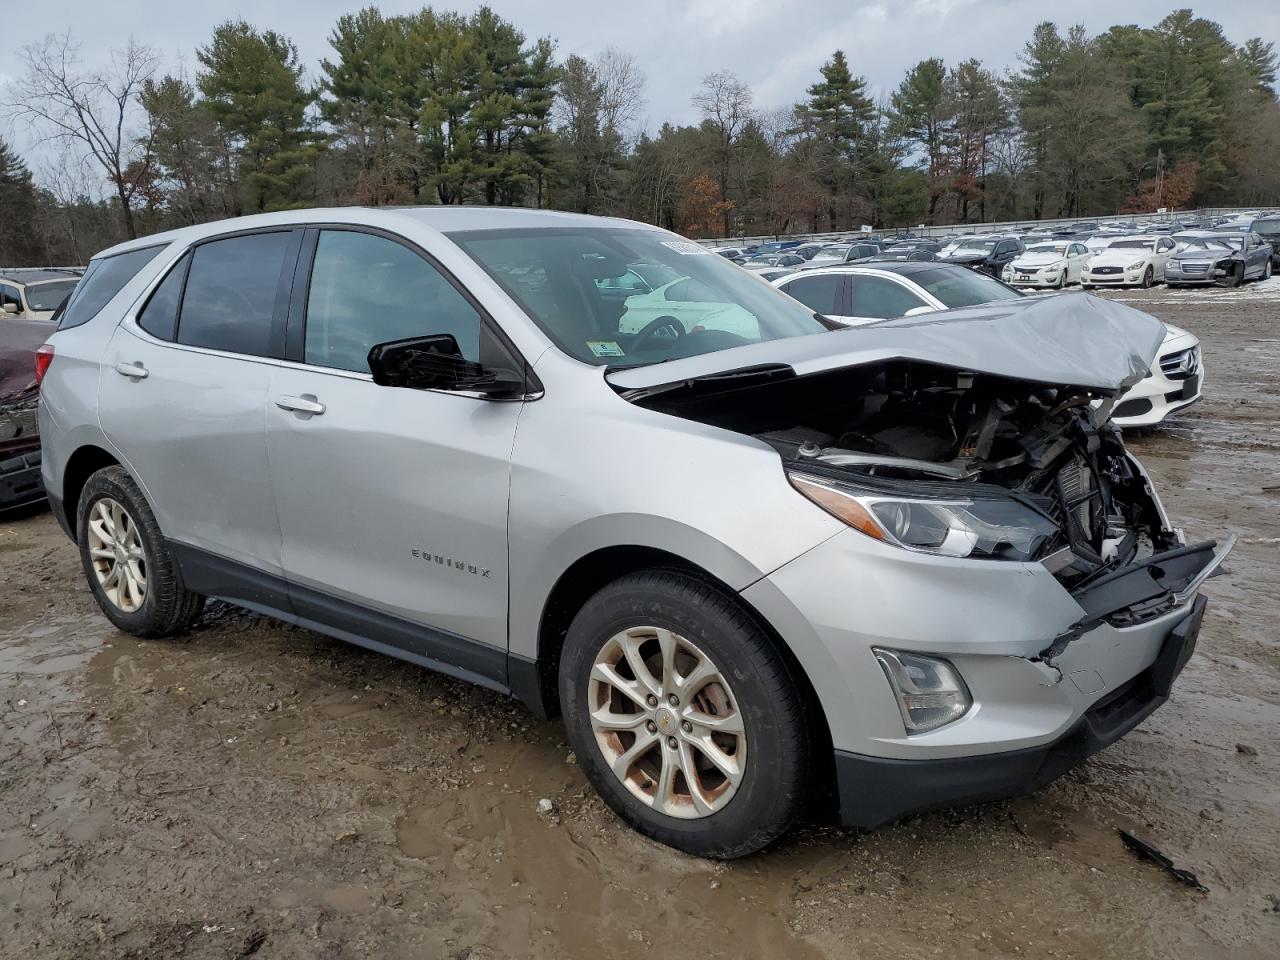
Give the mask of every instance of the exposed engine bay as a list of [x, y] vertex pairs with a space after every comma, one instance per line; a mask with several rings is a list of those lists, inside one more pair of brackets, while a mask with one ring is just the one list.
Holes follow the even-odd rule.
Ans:
[[1041, 561], [1066, 585], [1074, 590], [1110, 572], [1180, 546], [1176, 533], [1166, 528], [1146, 480], [1125, 451], [1119, 429], [1107, 421], [1114, 395], [1068, 386], [1057, 387], [914, 361], [898, 360], [791, 379], [780, 377], [750, 386], [710, 389], [693, 385], [640, 400], [646, 406], [757, 436], [778, 451], [787, 467], [873, 489], [879, 487], [942, 499], [959, 494], [1015, 499], [1044, 517], [1046, 532], [1023, 559]]

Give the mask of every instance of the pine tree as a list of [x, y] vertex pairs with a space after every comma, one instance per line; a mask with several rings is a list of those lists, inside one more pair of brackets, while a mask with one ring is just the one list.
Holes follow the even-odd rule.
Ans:
[[932, 222], [937, 213], [940, 200], [950, 188], [951, 121], [950, 108], [945, 88], [946, 72], [942, 59], [933, 58], [922, 61], [912, 68], [891, 97], [890, 122], [896, 133], [917, 144], [923, 150], [929, 187], [928, 216]]
[[243, 21], [229, 21], [216, 29], [211, 44], [198, 50], [197, 57], [204, 68], [197, 81], [211, 114], [229, 135], [238, 153], [237, 167], [245, 211], [257, 212], [307, 206], [306, 182], [310, 176], [314, 157], [314, 139], [308, 128], [306, 112], [315, 95], [304, 86], [296, 46], [285, 37], [270, 30], [260, 32]]
[[22, 266], [35, 264], [43, 248], [36, 231], [37, 207], [37, 193], [28, 167], [4, 140], [0, 137], [0, 226], [0, 266]]
[[808, 100], [795, 108], [798, 130], [811, 141], [808, 152], [809, 162], [813, 164], [817, 178], [830, 193], [828, 216], [833, 226], [852, 226], [852, 218], [847, 214], [841, 217], [837, 210], [841, 196], [847, 201], [856, 197], [860, 200], [866, 195], [865, 178], [869, 156], [868, 135], [876, 117], [875, 106], [866, 93], [866, 79], [852, 75], [843, 51], [838, 50], [820, 69], [821, 80], [808, 87]]

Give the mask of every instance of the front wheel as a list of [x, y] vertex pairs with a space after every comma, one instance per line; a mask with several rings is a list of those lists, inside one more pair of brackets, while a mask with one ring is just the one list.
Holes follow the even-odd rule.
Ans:
[[1272, 277], [1273, 269], [1271, 261], [1269, 259], [1265, 264], [1262, 279], [1267, 280]]
[[87, 480], [77, 507], [77, 535], [85, 577], [102, 611], [117, 628], [140, 637], [158, 637], [179, 633], [192, 625], [203, 610], [205, 597], [185, 589], [177, 566], [150, 507], [137, 484], [122, 467], [114, 466], [97, 471]]
[[1143, 289], [1148, 289], [1153, 286], [1154, 278], [1154, 272], [1153, 267], [1148, 266], [1143, 276], [1141, 285]]
[[711, 585], [678, 572], [657, 570], [628, 575], [604, 587], [581, 608], [567, 632], [559, 673], [560, 700], [569, 739], [588, 778], [607, 804], [634, 829], [660, 842], [697, 856], [728, 859], [755, 852], [783, 833], [800, 814], [813, 787], [810, 777], [810, 741], [802, 698], [790, 671], [769, 637], [735, 599]]

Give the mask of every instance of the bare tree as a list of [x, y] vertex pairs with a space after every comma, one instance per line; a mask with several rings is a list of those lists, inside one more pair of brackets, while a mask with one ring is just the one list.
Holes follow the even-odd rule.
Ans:
[[[691, 103], [701, 110], [705, 123], [710, 124], [717, 138], [716, 156], [721, 197], [728, 201], [728, 190], [735, 146], [741, 132], [752, 116], [752, 95], [749, 88], [732, 72], [721, 71], [704, 76], [701, 90], [692, 97]], [[723, 224], [724, 236], [730, 236], [731, 220], [731, 205], [726, 204], [723, 209]]]
[[602, 126], [617, 135], [622, 142], [630, 144], [635, 134], [641, 112], [645, 104], [644, 93], [647, 78], [632, 55], [613, 48], [608, 48], [595, 59], [593, 66], [600, 85], [600, 107]]
[[119, 200], [126, 233], [130, 239], [137, 236], [133, 215], [133, 200], [150, 174], [153, 134], [148, 123], [140, 135], [135, 126], [140, 89], [156, 70], [159, 58], [153, 50], [130, 39], [125, 48], [112, 50], [108, 66], [99, 71], [81, 69], [78, 44], [69, 32], [60, 36], [48, 35], [43, 42], [23, 48], [28, 68], [26, 77], [10, 85], [5, 106], [13, 120], [31, 123], [41, 142], [59, 142], [81, 148], [104, 173]]

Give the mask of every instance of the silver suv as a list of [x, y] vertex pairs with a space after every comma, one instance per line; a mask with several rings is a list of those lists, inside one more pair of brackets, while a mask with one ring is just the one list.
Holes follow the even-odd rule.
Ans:
[[212, 596], [510, 694], [544, 715], [561, 714], [584, 772], [613, 809], [642, 833], [694, 854], [731, 858], [763, 847], [805, 813], [833, 806], [846, 823], [872, 827], [920, 809], [1029, 792], [1121, 736], [1162, 703], [1193, 648], [1206, 603], [1196, 592], [1230, 545], [1185, 544], [1108, 416], [1113, 399], [1146, 373], [1165, 335], [1159, 321], [1122, 305], [1077, 295], [942, 312], [844, 330], [707, 249], [648, 225], [547, 212], [433, 207], [296, 211], [199, 226], [123, 244], [95, 257], [40, 357], [44, 481], [60, 521], [79, 546], [89, 587], [114, 625], [143, 637], [187, 631]]

